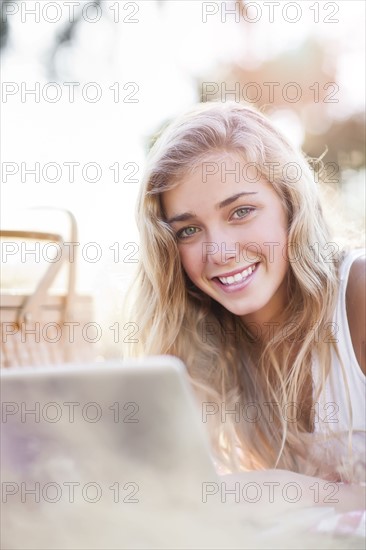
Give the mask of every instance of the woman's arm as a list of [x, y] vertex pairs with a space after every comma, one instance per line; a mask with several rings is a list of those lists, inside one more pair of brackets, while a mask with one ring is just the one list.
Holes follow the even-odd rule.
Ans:
[[365, 340], [366, 330], [366, 258], [362, 257], [357, 259], [353, 262], [350, 270], [346, 293], [346, 302], [348, 322], [353, 346], [357, 360], [364, 374], [366, 375], [366, 344]]
[[336, 512], [347, 512], [366, 508], [366, 487], [361, 485], [337, 483], [284, 470], [264, 470], [260, 471], [246, 472], [220, 476], [221, 486], [221, 500], [225, 499], [234, 501], [234, 497], [240, 495], [240, 502], [247, 505], [248, 510], [252, 511], [255, 516], [259, 512], [275, 515], [301, 508], [321, 506], [334, 508]]

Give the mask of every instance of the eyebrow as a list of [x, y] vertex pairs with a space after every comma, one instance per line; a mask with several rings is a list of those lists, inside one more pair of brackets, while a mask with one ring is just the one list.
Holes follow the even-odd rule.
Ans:
[[[258, 192], [241, 192], [229, 197], [221, 202], [214, 207], [217, 209], [221, 209], [229, 205], [234, 202], [238, 199], [243, 196], [254, 195]], [[186, 212], [175, 216], [167, 220], [167, 224], [171, 224], [175, 222], [186, 221], [197, 218], [195, 214], [191, 212]]]

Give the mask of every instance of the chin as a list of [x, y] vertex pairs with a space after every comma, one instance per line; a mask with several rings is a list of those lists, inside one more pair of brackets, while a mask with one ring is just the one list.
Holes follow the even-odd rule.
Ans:
[[250, 305], [251, 304], [232, 304], [224, 303], [220, 302], [223, 307], [235, 315], [242, 317], [244, 317], [247, 315], [255, 313], [259, 311], [263, 308], [265, 304], [258, 304], [258, 303]]
[[234, 315], [238, 316], [239, 317], [244, 317], [249, 314], [255, 311], [256, 311], [256, 309], [252, 310], [250, 310], [247, 308], [235, 307], [231, 307], [226, 304], [224, 304], [220, 302], [221, 305], [228, 311]]

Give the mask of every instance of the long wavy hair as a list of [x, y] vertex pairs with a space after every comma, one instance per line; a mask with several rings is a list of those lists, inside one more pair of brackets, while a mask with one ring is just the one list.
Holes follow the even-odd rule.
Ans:
[[[322, 389], [330, 369], [332, 348], [340, 359], [332, 333], [332, 319], [337, 300], [339, 283], [338, 269], [346, 251], [345, 247], [334, 253], [330, 262], [327, 244], [333, 240], [320, 203], [319, 186], [307, 160], [302, 153], [295, 150], [263, 114], [243, 104], [211, 102], [199, 105], [179, 117], [164, 129], [151, 148], [137, 204], [137, 221], [140, 234], [140, 262], [131, 288], [127, 296], [126, 316], [138, 324], [138, 341], [125, 344], [124, 356], [167, 354], [178, 356], [185, 363], [194, 388], [202, 404], [203, 421], [207, 422], [215, 458], [230, 471], [266, 468], [280, 468], [315, 475], [322, 475], [321, 465], [326, 461], [329, 475], [330, 454], [325, 458], [310, 452], [309, 437], [314, 431], [314, 404]], [[161, 199], [163, 193], [177, 185], [204, 162], [221, 153], [238, 154], [247, 162], [254, 162], [263, 177], [268, 180], [268, 166], [272, 167], [271, 182], [287, 213], [288, 225], [288, 258], [293, 257], [293, 244], [300, 252], [295, 261], [290, 261], [287, 276], [288, 301], [284, 311], [286, 330], [276, 330], [267, 343], [255, 337], [237, 316], [206, 295], [189, 280], [182, 266], [174, 233], [166, 221]], [[318, 387], [314, 387], [312, 372], [312, 356], [318, 354], [321, 375]], [[288, 413], [290, 403], [296, 411], [296, 419]], [[293, 166], [301, 177], [294, 177]]]

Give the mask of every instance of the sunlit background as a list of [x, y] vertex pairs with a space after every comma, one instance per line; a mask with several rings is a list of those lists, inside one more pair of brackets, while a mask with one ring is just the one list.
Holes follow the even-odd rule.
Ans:
[[[365, 221], [365, 165], [364, 142], [365, 78], [365, 3], [361, 1], [315, 2], [212, 2], [167, 0], [74, 2], [73, 13], [65, 2], [4, 2], [2, 6], [1, 49], [2, 178], [2, 229], [35, 229], [62, 234], [65, 240], [69, 239], [67, 218], [61, 212], [31, 209], [42, 206], [71, 210], [77, 218], [79, 248], [77, 290], [93, 296], [95, 310], [94, 319], [104, 327], [99, 353], [105, 357], [119, 354], [119, 345], [109, 327], [119, 321], [123, 296], [138, 259], [138, 236], [134, 219], [134, 207], [148, 149], [152, 138], [162, 125], [186, 108], [200, 100], [227, 99], [246, 100], [264, 110], [297, 146], [312, 158], [324, 155], [325, 178], [337, 196], [330, 201], [331, 217], [342, 238], [345, 228], [362, 241]], [[38, 264], [29, 256], [22, 266], [18, 254], [3, 262], [2, 283], [4, 291], [29, 290], [45, 263]], [[89, 242], [98, 243], [103, 255], [95, 263], [93, 250], [89, 248], [90, 257], [84, 258], [81, 250]], [[40, 181], [25, 171], [34, 169], [37, 162], [40, 168]], [[60, 277], [55, 283], [55, 292], [63, 284], [65, 277]], [[40, 97], [25, 92], [38, 87]], [[69, 178], [73, 165], [75, 178]], [[341, 214], [344, 226], [337, 221]], [[102, 97], [94, 101], [99, 90]]]

